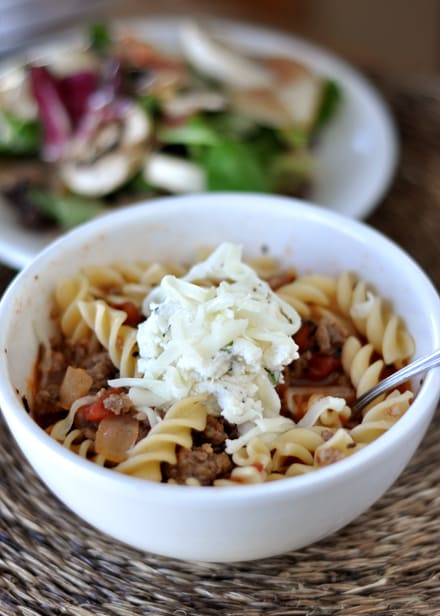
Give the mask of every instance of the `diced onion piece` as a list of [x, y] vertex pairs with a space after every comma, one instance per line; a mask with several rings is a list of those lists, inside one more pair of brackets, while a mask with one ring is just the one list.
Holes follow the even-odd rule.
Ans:
[[185, 22], [180, 31], [180, 37], [183, 53], [188, 61], [203, 74], [232, 86], [241, 88], [256, 87], [269, 84], [271, 80], [271, 73], [261, 64], [243, 55], [210, 36], [197, 24], [193, 22]]
[[205, 176], [202, 168], [196, 164], [174, 156], [157, 153], [152, 153], [145, 162], [144, 169], [144, 177], [147, 182], [153, 186], [174, 193], [185, 193], [202, 192], [205, 188]]
[[106, 458], [110, 462], [118, 463], [124, 461], [127, 456], [127, 452], [135, 443], [138, 437], [139, 429], [139, 422], [135, 419], [126, 415], [114, 415], [116, 416], [107, 417], [101, 420], [96, 433], [95, 444], [95, 451]]
[[88, 393], [93, 382], [92, 377], [87, 372], [87, 371], [81, 368], [75, 368], [70, 365], [67, 369], [60, 388], [60, 403], [63, 408], [68, 409], [70, 408], [74, 401], [84, 396]]

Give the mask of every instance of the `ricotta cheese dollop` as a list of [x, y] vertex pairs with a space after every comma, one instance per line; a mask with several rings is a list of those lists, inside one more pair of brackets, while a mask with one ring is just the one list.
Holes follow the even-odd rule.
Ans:
[[282, 369], [298, 357], [297, 346], [292, 337], [300, 326], [300, 317], [292, 307], [273, 292], [268, 283], [260, 279], [254, 270], [242, 261], [241, 247], [231, 243], [223, 243], [204, 261], [195, 265], [183, 278], [166, 275], [159, 284], [144, 300], [143, 310], [147, 318], [138, 328], [137, 340], [139, 349], [138, 370], [141, 378], [131, 379], [130, 397], [139, 408], [150, 407], [149, 418], [153, 407], [167, 408], [170, 404], [187, 396], [207, 394], [211, 404], [210, 410], [242, 428], [240, 434], [259, 426], [263, 432], [265, 420], [279, 416], [280, 400], [274, 385], [282, 379]]

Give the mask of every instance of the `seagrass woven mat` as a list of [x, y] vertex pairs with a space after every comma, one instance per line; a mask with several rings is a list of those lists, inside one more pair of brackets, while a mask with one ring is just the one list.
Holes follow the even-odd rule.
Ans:
[[[75, 616], [100, 615], [233, 616], [284, 616], [344, 614], [348, 616], [381, 615], [440, 615], [440, 412], [436, 417], [415, 457], [405, 472], [381, 500], [366, 513], [339, 533], [305, 549], [261, 561], [225, 565], [182, 562], [143, 553], [127, 547], [100, 534], [67, 510], [45, 488], [19, 453], [4, 425], [0, 422], [0, 615], [65, 614]], [[410, 83], [385, 82], [375, 77], [376, 82], [388, 100], [395, 115], [400, 132], [402, 155], [395, 181], [387, 197], [368, 221], [402, 245], [422, 266], [440, 289], [440, 80], [420, 80]], [[15, 273], [6, 268], [0, 268], [0, 282], [2, 289]]]

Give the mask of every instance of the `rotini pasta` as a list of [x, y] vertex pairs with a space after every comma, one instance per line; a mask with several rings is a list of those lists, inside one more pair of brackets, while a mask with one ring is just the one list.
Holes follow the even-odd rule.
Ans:
[[49, 430], [49, 434], [55, 439], [59, 441], [63, 446], [84, 458], [89, 459], [103, 467], [106, 461], [102, 455], [96, 454], [95, 450], [94, 439], [88, 438], [83, 431], [73, 426], [76, 413], [81, 406], [96, 402], [96, 396], [86, 396], [73, 403], [68, 415], [64, 419], [59, 421]]
[[318, 446], [315, 452], [314, 459], [315, 465], [319, 467], [326, 466], [351, 455], [355, 452], [356, 448], [358, 448], [351, 434], [346, 429], [340, 428], [326, 441]]
[[106, 461], [104, 456], [95, 453], [94, 444], [94, 440], [89, 438], [84, 438], [83, 432], [78, 429], [73, 429], [66, 437], [63, 442], [63, 446], [79, 455], [79, 456], [92, 461], [99, 466], [104, 466]]
[[59, 317], [61, 332], [70, 340], [74, 342], [82, 339], [88, 332], [88, 327], [82, 318], [78, 305], [80, 301], [91, 299], [90, 290], [90, 284], [87, 278], [83, 275], [79, 275], [71, 279], [62, 280], [57, 286], [55, 293], [55, 304]]
[[235, 464], [240, 467], [251, 466], [257, 467], [260, 471], [268, 471], [272, 461], [272, 459], [270, 447], [266, 444], [262, 438], [256, 437], [232, 455], [232, 458]]
[[250, 465], [247, 466], [237, 467], [231, 471], [229, 478], [225, 479], [218, 479], [214, 481], [214, 485], [219, 487], [243, 485], [249, 485], [261, 483], [268, 480], [267, 474], [256, 466]]
[[342, 352], [342, 365], [347, 374], [349, 374], [351, 381], [356, 389], [356, 393], [358, 397], [377, 384], [384, 366], [384, 361], [381, 359], [373, 360], [374, 349], [372, 344], [367, 344], [363, 345], [356, 337], [351, 336], [345, 341]]
[[390, 364], [406, 359], [414, 353], [414, 343], [411, 337], [405, 329], [399, 317], [395, 315], [385, 301], [372, 292], [364, 281], [358, 281], [354, 275], [349, 273], [343, 273], [338, 277], [337, 286], [337, 294], [338, 304], [343, 314], [351, 317], [358, 332], [364, 336], [373, 346], [374, 350], [382, 355], [385, 363]]
[[395, 389], [384, 399], [374, 404], [370, 405], [363, 418], [362, 423], [352, 429], [351, 434], [355, 442], [360, 443], [368, 443], [373, 441], [386, 431], [405, 413], [409, 406], [413, 396], [412, 392], [408, 391], [401, 393]]
[[128, 301], [140, 304], [145, 296], [156, 286], [157, 286], [165, 275], [170, 274], [181, 276], [185, 273], [185, 268], [168, 263], [142, 262], [137, 263], [123, 263], [110, 266], [91, 266], [84, 268], [84, 274], [88, 280], [94, 296], [105, 300], [112, 304], [120, 305]]
[[78, 309], [85, 322], [95, 334], [98, 340], [108, 352], [113, 363], [120, 371], [121, 377], [136, 376], [136, 354], [137, 350], [136, 333], [136, 329], [123, 324], [125, 323], [127, 315], [124, 311], [111, 308], [108, 304], [101, 300], [94, 300], [96, 301], [86, 302], [82, 301], [78, 302]]
[[[390, 305], [354, 274], [346, 271], [334, 277], [320, 274], [296, 275], [294, 269], [281, 270], [278, 263], [267, 255], [247, 261], [258, 273], [233, 314], [235, 294], [227, 295], [229, 287], [235, 292], [248, 272], [236, 260], [230, 274], [221, 279], [216, 253], [206, 250], [209, 275], [204, 280], [199, 266], [194, 283], [186, 266], [170, 263], [141, 262], [85, 267], [76, 277], [58, 283], [53, 301], [63, 341], [39, 359], [39, 383], [33, 415], [52, 437], [79, 456], [122, 473], [150, 480], [189, 485], [233, 486], [274, 481], [311, 472], [354, 454], [391, 428], [408, 409], [413, 395], [407, 386], [376, 399], [359, 418], [353, 418], [350, 407], [355, 399], [409, 359], [414, 350], [414, 341]], [[198, 318], [174, 321], [173, 311], [162, 309], [161, 282], [167, 275], [169, 292], [178, 297], [183, 288], [186, 294], [182, 302], [186, 310], [194, 310]], [[199, 345], [178, 346], [176, 339], [168, 340], [170, 330], [184, 337], [199, 321], [206, 304], [214, 317]], [[291, 359], [278, 363], [286, 336], [292, 346], [292, 332], [296, 345], [282, 352]], [[190, 388], [181, 374], [189, 365], [194, 384]], [[77, 384], [82, 393], [76, 397], [64, 390]], [[146, 335], [149, 352], [138, 359]], [[158, 330], [148, 329], [154, 318], [160, 319]], [[66, 378], [69, 365], [74, 369], [75, 380]], [[203, 383], [196, 380], [205, 369], [209, 375]], [[148, 302], [151, 292], [156, 306], [151, 312]], [[75, 400], [69, 408], [62, 406], [62, 399]], [[223, 301], [226, 307], [220, 318], [218, 310]], [[144, 373], [152, 364], [154, 369], [147, 378]], [[61, 419], [50, 424], [50, 418], [61, 415]], [[284, 324], [278, 333], [277, 318]], [[227, 402], [230, 414], [222, 412]]]
[[306, 472], [308, 467], [313, 467], [314, 463], [314, 452], [323, 442], [322, 436], [318, 433], [310, 429], [299, 428], [295, 428], [276, 438], [271, 445], [273, 452], [272, 467], [273, 473], [277, 476], [292, 476]]
[[150, 430], [146, 437], [137, 443], [135, 447], [129, 451], [127, 460], [117, 466], [116, 470], [123, 473], [156, 481], [161, 481], [161, 464], [165, 462], [172, 465], [176, 463], [176, 447], [180, 446], [189, 449], [192, 445], [192, 430], [201, 431], [205, 428], [208, 411], [201, 398], [189, 398], [174, 404], [167, 412], [163, 420]]
[[303, 317], [310, 317], [313, 306], [330, 306], [332, 298], [334, 294], [336, 286], [335, 280], [329, 277], [313, 275], [299, 277], [292, 282], [281, 287], [278, 291], [279, 296], [289, 303]]

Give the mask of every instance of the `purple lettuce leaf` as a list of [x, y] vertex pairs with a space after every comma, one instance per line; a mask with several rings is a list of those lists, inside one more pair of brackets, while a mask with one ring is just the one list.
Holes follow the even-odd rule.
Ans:
[[50, 162], [59, 161], [62, 157], [71, 133], [71, 121], [60, 95], [56, 79], [52, 76], [47, 68], [42, 66], [32, 66], [29, 71], [31, 91], [38, 107], [39, 116], [43, 126], [43, 134], [44, 138], [42, 155], [44, 159]]

